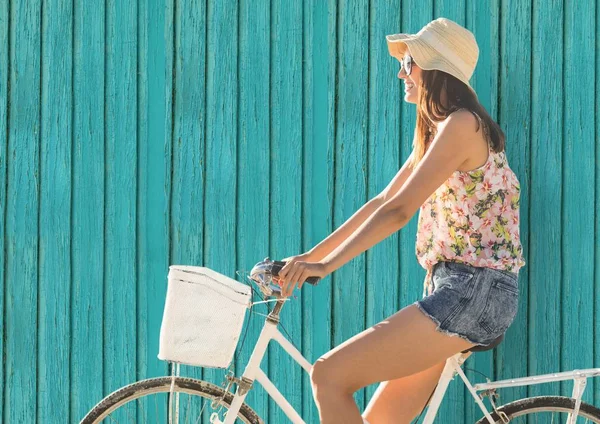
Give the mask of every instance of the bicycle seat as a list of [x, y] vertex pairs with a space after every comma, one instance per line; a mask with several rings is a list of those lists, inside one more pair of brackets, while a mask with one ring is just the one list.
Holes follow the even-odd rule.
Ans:
[[466, 353], [470, 351], [474, 352], [481, 351], [485, 351], [493, 349], [495, 347], [500, 344], [504, 337], [504, 333], [497, 338], [493, 340], [490, 344], [486, 345], [476, 345], [472, 347], [461, 352], [462, 353]]

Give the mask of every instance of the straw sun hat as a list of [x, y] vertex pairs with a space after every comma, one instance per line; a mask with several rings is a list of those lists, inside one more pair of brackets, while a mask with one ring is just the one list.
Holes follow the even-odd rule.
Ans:
[[452, 75], [464, 83], [476, 95], [475, 91], [469, 83], [477, 62], [479, 54], [479, 49], [473, 33], [455, 22], [446, 18], [441, 17], [430, 22], [415, 34], [400, 33], [386, 36], [387, 43], [390, 55], [400, 60], [402, 59], [407, 49], [418, 66], [422, 69], [428, 70], [437, 69]]

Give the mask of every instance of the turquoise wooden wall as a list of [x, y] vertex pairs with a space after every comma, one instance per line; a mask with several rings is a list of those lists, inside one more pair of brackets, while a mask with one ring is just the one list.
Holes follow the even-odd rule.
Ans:
[[[4, 423], [76, 423], [102, 396], [134, 380], [169, 373], [166, 364], [156, 359], [169, 264], [205, 265], [232, 277], [266, 257], [281, 258], [312, 248], [385, 187], [409, 154], [415, 122], [415, 105], [403, 103], [397, 61], [388, 55], [385, 34], [416, 31], [432, 19], [443, 15], [472, 29], [482, 50], [472, 82], [483, 104], [506, 132], [508, 158], [522, 184], [521, 231], [527, 264], [520, 276], [520, 307], [516, 319], [499, 348], [470, 356], [465, 365], [473, 382], [517, 376], [600, 366], [600, 281], [599, 162], [600, 0], [509, 0], [233, 1], [1, 0], [0, 5], [0, 240], [1, 389], [0, 415]], [[334, 346], [420, 298], [424, 274], [414, 255], [416, 216], [408, 226], [324, 279], [318, 287], [306, 287], [284, 309], [282, 323], [295, 343], [311, 362]], [[308, 423], [318, 422], [307, 377], [273, 344], [262, 366]], [[440, 413], [448, 423], [472, 423], [481, 416], [459, 378], [453, 381]], [[501, 403], [529, 395], [552, 393], [571, 394], [571, 381], [501, 390]], [[284, 415], [259, 386], [246, 399], [269, 423], [285, 423]], [[264, 317], [251, 316], [247, 339], [235, 363], [239, 374]], [[223, 371], [183, 368], [182, 373], [220, 383]], [[589, 381], [583, 400], [600, 405], [600, 383]], [[362, 409], [376, 387], [372, 385], [354, 396]]]

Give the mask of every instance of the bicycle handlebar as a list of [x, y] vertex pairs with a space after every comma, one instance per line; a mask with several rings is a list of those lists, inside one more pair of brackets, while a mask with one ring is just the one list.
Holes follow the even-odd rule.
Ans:
[[[273, 266], [272, 264], [271, 272], [272, 276], [277, 277], [280, 270], [285, 266], [287, 262], [285, 261], [273, 261]], [[320, 279], [320, 277], [312, 276], [314, 277], [309, 277], [304, 281], [307, 283], [312, 285], [316, 285]]]
[[[259, 287], [262, 293], [267, 296], [272, 296], [281, 297], [281, 286], [278, 284], [273, 282], [273, 279], [279, 277], [279, 271], [286, 265], [287, 261], [273, 261], [267, 257], [264, 260], [256, 264], [250, 273], [249, 278], [255, 282]], [[315, 286], [320, 279], [320, 277], [313, 276], [306, 279], [305, 282]]]

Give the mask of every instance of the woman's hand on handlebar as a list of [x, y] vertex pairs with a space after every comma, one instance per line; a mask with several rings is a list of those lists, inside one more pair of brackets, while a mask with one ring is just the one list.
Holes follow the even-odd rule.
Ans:
[[288, 263], [279, 271], [279, 282], [282, 288], [282, 295], [286, 297], [290, 296], [297, 283], [300, 290], [308, 277], [316, 277], [323, 278], [329, 273], [323, 263], [312, 259], [310, 253], [305, 253], [300, 255], [289, 257], [282, 260]]
[[315, 260], [315, 258], [311, 256], [311, 252], [307, 252], [299, 255], [291, 256], [280, 260], [287, 262], [286, 267], [290, 262], [297, 261], [302, 261], [311, 262]]

